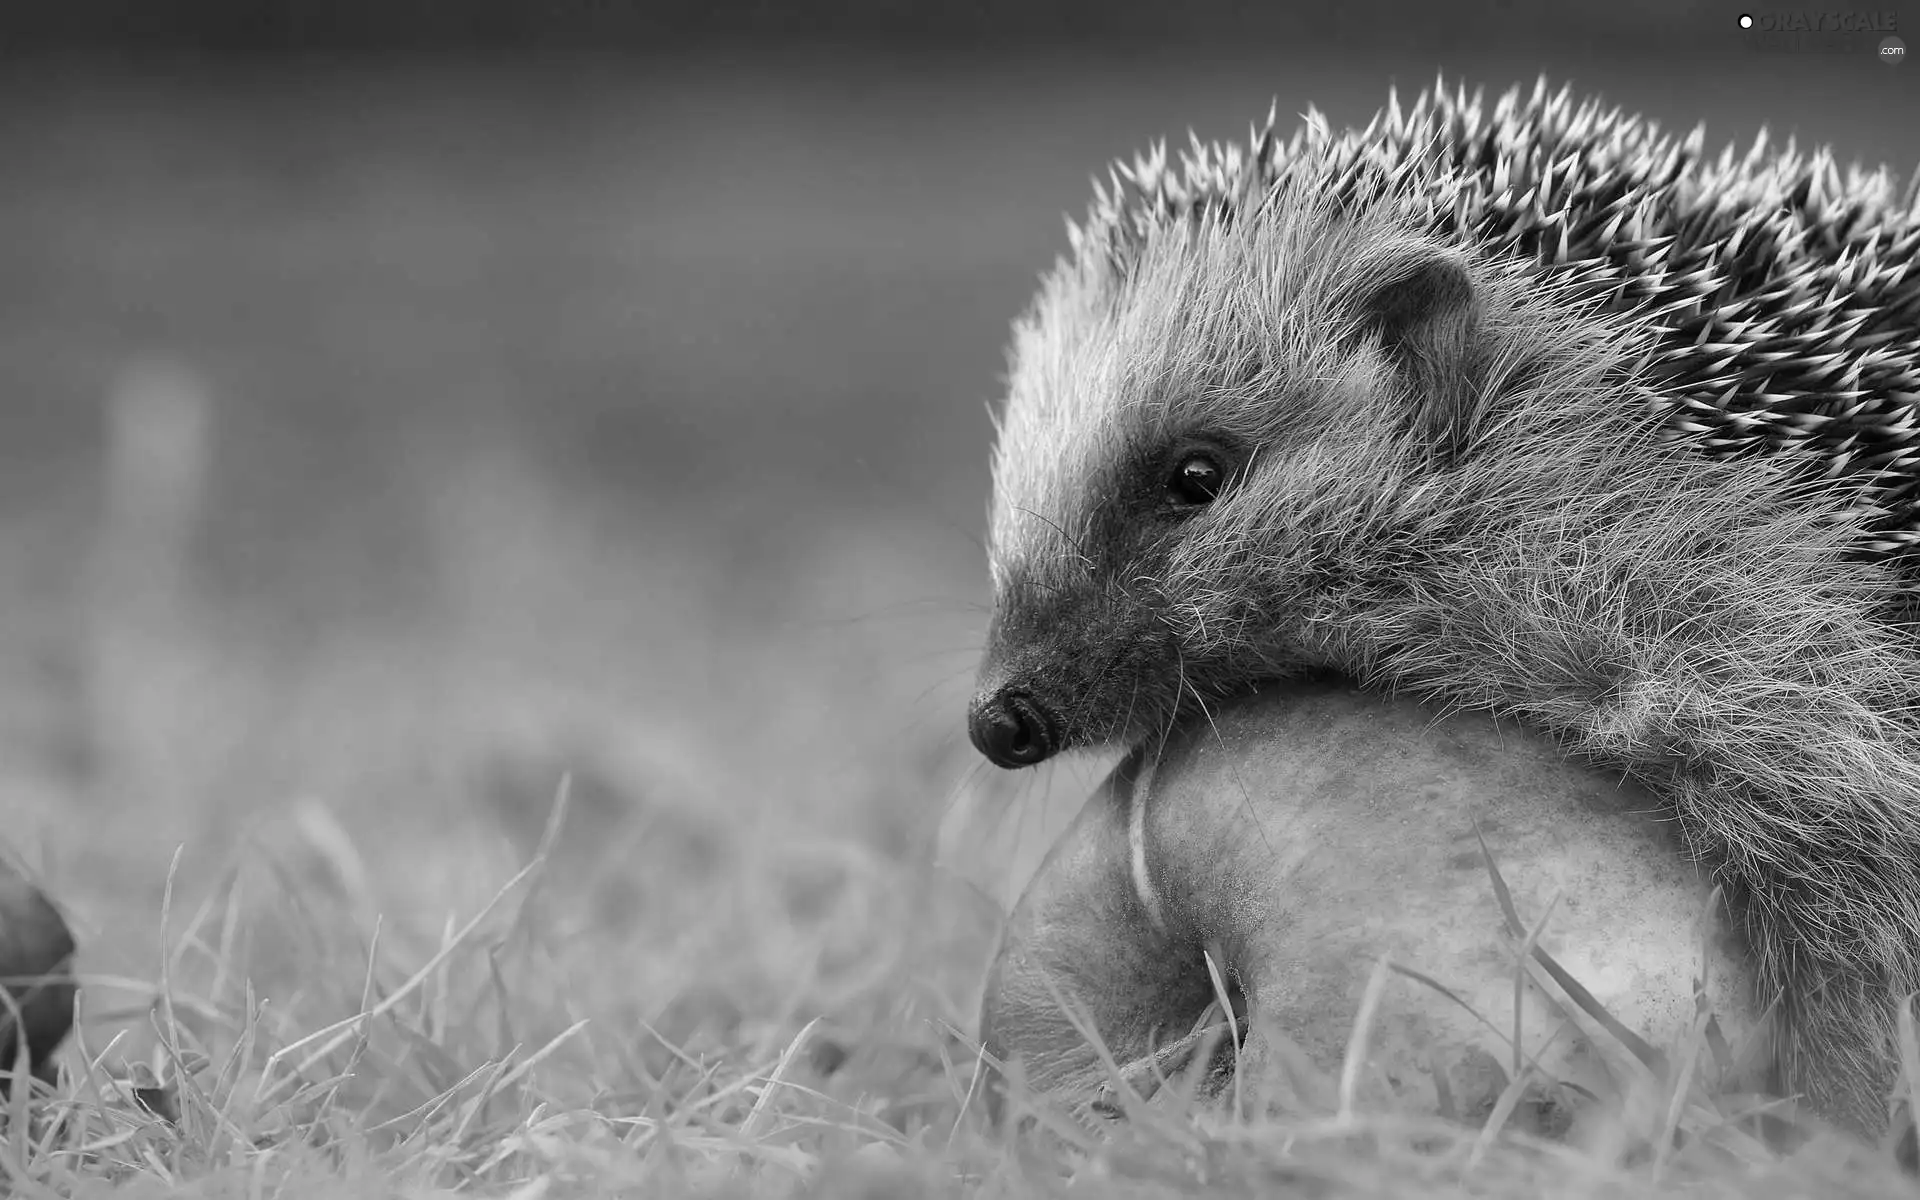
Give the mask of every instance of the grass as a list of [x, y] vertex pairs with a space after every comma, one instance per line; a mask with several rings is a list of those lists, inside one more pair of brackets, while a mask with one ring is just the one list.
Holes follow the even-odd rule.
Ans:
[[[0, 807], [9, 843], [66, 909], [83, 946], [84, 1014], [56, 1096], [8, 1125], [0, 1169], [17, 1195], [395, 1196], [748, 1195], [1649, 1195], [1654, 1167], [1338, 1109], [1272, 1124], [1144, 1108], [1098, 1143], [1061, 1121], [1005, 1138], [972, 1117], [976, 991], [1002, 912], [1102, 764], [1027, 778], [984, 772], [956, 733], [984, 598], [977, 531], [992, 380], [1003, 332], [1098, 159], [1201, 116], [1233, 129], [1283, 86], [1354, 118], [1380, 81], [1307, 63], [1226, 73], [1202, 62], [1159, 94], [1125, 71], [1089, 79], [1018, 67], [1005, 88], [932, 72], [853, 86], [838, 74], [535, 80], [512, 87], [388, 80], [282, 81], [242, 94], [123, 81], [10, 96], [0, 127], [0, 388], [10, 427], [0, 451], [0, 653], [23, 666], [0, 692]], [[1660, 1187], [1706, 1195], [1884, 1194], [1876, 1166], [1819, 1148], [1760, 1183], [1669, 1160]], [[1832, 123], [1870, 148], [1911, 136], [1884, 105]]]
[[[560, 884], [570, 787], [564, 784], [532, 859], [438, 937], [392, 937], [378, 921], [353, 948], [354, 895], [309, 884], [290, 891], [313, 925], [271, 930], [309, 946], [299, 998], [271, 1004], [236, 970], [261, 906], [238, 879], [224, 880], [191, 915], [162, 899], [166, 952], [144, 1013], [156, 1048], [150, 1061], [121, 1063], [120, 1036], [96, 1046], [86, 1034], [112, 1018], [93, 1012], [56, 1096], [35, 1111], [30, 1138], [9, 1138], [3, 1168], [16, 1195], [396, 1195], [986, 1196], [1255, 1194], [1492, 1196], [1887, 1195], [1903, 1185], [1884, 1160], [1829, 1138], [1782, 1160], [1696, 1102], [1682, 1107], [1690, 1072], [1639, 1098], [1614, 1142], [1576, 1149], [1501, 1130], [1529, 1079], [1518, 1071], [1484, 1130], [1352, 1107], [1350, 1073], [1343, 1069], [1337, 1108], [1287, 1119], [1232, 1120], [1180, 1093], [1172, 1106], [1123, 1101], [1128, 1120], [1096, 1136], [1041, 1102], [1014, 1108], [1039, 1120], [1024, 1133], [995, 1133], [978, 1115], [976, 1053], [951, 1016], [902, 1010], [919, 977], [898, 930], [850, 949], [876, 956], [830, 967], [823, 953], [780, 982], [802, 994], [826, 985], [839, 1002], [757, 1005], [721, 965], [695, 960], [669, 986], [721, 993], [625, 1021], [607, 1019], [609, 998], [554, 985], [604, 976], [607, 954], [638, 951], [597, 933]], [[314, 825], [307, 848], [344, 879], [367, 875], [348, 842]], [[1690, 1136], [1679, 1151], [1657, 1150], [1679, 1127]]]

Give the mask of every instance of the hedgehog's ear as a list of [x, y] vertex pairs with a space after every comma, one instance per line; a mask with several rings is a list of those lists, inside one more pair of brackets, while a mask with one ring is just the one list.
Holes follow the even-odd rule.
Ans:
[[1354, 291], [1354, 315], [1364, 333], [1377, 338], [1401, 372], [1410, 389], [1415, 407], [1408, 415], [1414, 434], [1443, 457], [1452, 457], [1470, 439], [1478, 387], [1477, 370], [1480, 305], [1478, 291], [1462, 255], [1429, 242], [1409, 241], [1387, 247], [1363, 262]]

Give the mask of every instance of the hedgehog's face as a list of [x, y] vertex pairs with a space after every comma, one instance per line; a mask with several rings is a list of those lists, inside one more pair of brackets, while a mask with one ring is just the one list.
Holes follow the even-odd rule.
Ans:
[[1470, 307], [1472, 292], [1459, 261], [1428, 245], [1355, 227], [1301, 224], [1274, 230], [1185, 230], [1148, 247], [1124, 275], [1080, 263], [1057, 270], [1016, 332], [1008, 400], [999, 423], [989, 550], [996, 603], [969, 728], [977, 749], [1002, 767], [1030, 766], [1068, 747], [1137, 742], [1162, 731], [1188, 706], [1314, 662], [1294, 636], [1331, 530], [1371, 504], [1364, 489], [1418, 440], [1409, 402], [1424, 386], [1409, 371]]
[[[992, 649], [970, 725], [975, 746], [1000, 766], [1028, 766], [1069, 745], [1103, 743], [1165, 725], [1176, 704], [1159, 682], [1180, 679], [1193, 650], [1173, 617], [1182, 604], [1175, 559], [1183, 538], [1214, 506], [1224, 506], [1249, 462], [1246, 445], [1223, 431], [1197, 430], [1191, 434], [1125, 448], [1097, 471], [1073, 505], [1036, 508], [1003, 490], [997, 493], [993, 563], [996, 603], [989, 639]], [[1020, 551], [1008, 552], [1007, 526], [1017, 527]]]

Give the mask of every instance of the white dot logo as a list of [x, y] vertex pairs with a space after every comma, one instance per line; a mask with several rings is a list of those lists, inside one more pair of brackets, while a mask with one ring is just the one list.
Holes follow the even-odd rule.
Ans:
[[1742, 13], [1738, 18], [1739, 27], [1743, 29], [1751, 29], [1754, 24], [1754, 19], [1752, 15]]

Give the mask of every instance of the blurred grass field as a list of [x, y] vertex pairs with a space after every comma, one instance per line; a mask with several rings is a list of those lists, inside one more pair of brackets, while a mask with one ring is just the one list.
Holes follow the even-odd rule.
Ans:
[[[124, 1109], [111, 1148], [35, 1160], [94, 1179], [330, 1194], [313, 1180], [341, 1172], [349, 1195], [395, 1186], [568, 1195], [662, 1180], [659, 1097], [717, 1093], [705, 1115], [756, 1134], [747, 1150], [697, 1126], [682, 1164], [760, 1159], [772, 1190], [838, 1149], [954, 1127], [968, 1074], [963, 1038], [997, 917], [1097, 774], [1097, 762], [1014, 778], [977, 767], [959, 720], [982, 627], [987, 438], [1004, 334], [1101, 164], [1157, 136], [1236, 136], [1275, 99], [1283, 117], [1315, 103], [1343, 123], [1431, 77], [1415, 60], [1344, 66], [1253, 52], [1231, 60], [950, 63], [786, 60], [199, 76], [44, 72], [0, 84], [0, 564], [5, 836], [72, 916], [91, 978], [81, 1048], [111, 1074], [154, 1051], [153, 987], [165, 975], [176, 995], [167, 1020], [214, 1060], [177, 1136]], [[1743, 59], [1701, 70], [1567, 61], [1558, 74], [1671, 120], [1708, 119], [1710, 137], [1748, 139], [1762, 123], [1873, 161], [1920, 162], [1913, 80], [1832, 62]], [[353, 1053], [359, 1070], [281, 1107], [240, 1103], [267, 1053], [397, 990], [391, 1013], [308, 1075], [323, 1080]], [[523, 885], [427, 978], [402, 986], [532, 855], [568, 771], [570, 812], [535, 901]], [[753, 1118], [731, 1108], [813, 1018], [805, 1109], [839, 1131], [785, 1117], [777, 1088]], [[296, 1119], [368, 1149], [261, 1153], [252, 1139]], [[1493, 86], [1533, 78], [1539, 58], [1448, 64]], [[525, 1075], [490, 1067], [517, 1044], [517, 1061], [586, 1020]]]

